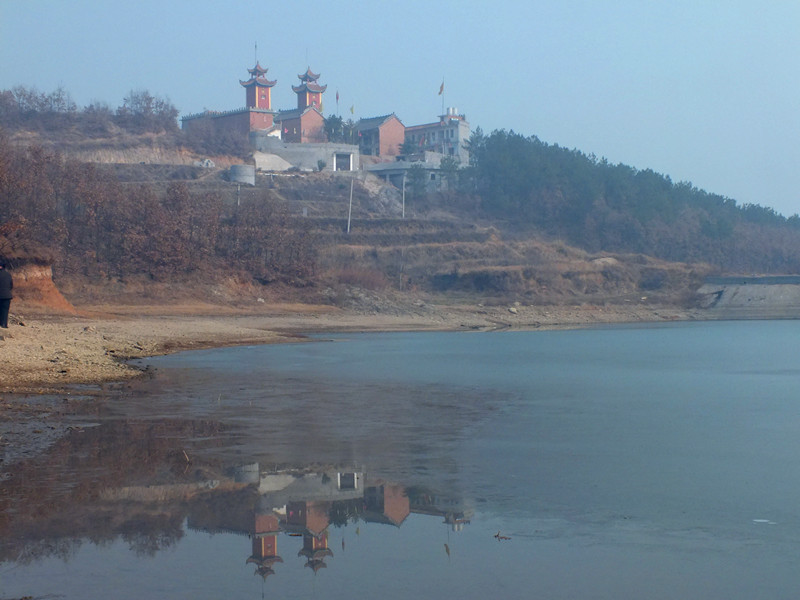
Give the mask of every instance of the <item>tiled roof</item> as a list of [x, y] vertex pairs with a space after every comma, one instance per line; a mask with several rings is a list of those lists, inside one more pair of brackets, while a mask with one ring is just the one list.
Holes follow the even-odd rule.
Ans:
[[321, 93], [325, 91], [328, 85], [321, 86], [314, 82], [305, 82], [299, 86], [292, 86], [292, 88], [295, 93], [299, 93], [305, 91], [316, 92]]
[[363, 119], [360, 119], [356, 125], [357, 131], [363, 131], [379, 127], [393, 117], [399, 121], [399, 120], [393, 112], [391, 114], [375, 117]]
[[263, 76], [269, 70], [266, 68], [261, 67], [260, 63], [257, 60], [256, 66], [253, 68], [248, 69], [248, 72], [252, 75], [259, 77], [257, 76]]
[[277, 122], [301, 117], [303, 115], [308, 112], [313, 110], [317, 112], [321, 112], [314, 106], [310, 106], [300, 109], [301, 108], [286, 110], [278, 111], [273, 120]]
[[311, 71], [309, 66], [304, 74], [298, 75], [298, 78], [302, 81], [307, 82], [312, 81], [316, 81], [320, 76], [320, 74], [316, 74]]
[[240, 80], [240, 84], [245, 87], [249, 87], [253, 85], [258, 85], [267, 87], [271, 87], [276, 84], [277, 80], [269, 80], [264, 77], [254, 77], [246, 81]]

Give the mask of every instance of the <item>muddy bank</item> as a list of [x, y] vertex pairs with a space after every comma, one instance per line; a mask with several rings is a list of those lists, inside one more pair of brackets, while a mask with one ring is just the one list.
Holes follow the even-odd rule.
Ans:
[[697, 319], [697, 314], [685, 310], [638, 305], [622, 306], [539, 307], [515, 305], [499, 307], [430, 305], [419, 303], [411, 308], [389, 314], [348, 312], [326, 306], [292, 305], [262, 306], [257, 313], [199, 305], [163, 307], [112, 307], [104, 306], [85, 308], [77, 315], [15, 314], [10, 329], [0, 335], [0, 345], [4, 366], [0, 374], [0, 392], [34, 394], [54, 392], [72, 384], [95, 384], [124, 380], [138, 375], [139, 371], [125, 363], [126, 359], [163, 354], [181, 350], [247, 344], [259, 344], [296, 341], [302, 333], [333, 331], [449, 330], [474, 330], [592, 325], [603, 323]]
[[327, 306], [297, 305], [263, 305], [256, 314], [240, 309], [216, 307], [200, 304], [159, 307], [104, 306], [84, 307], [78, 315], [15, 314], [9, 329], [0, 334], [0, 354], [4, 360], [0, 376], [0, 482], [13, 464], [36, 456], [73, 431], [84, 427], [95, 411], [103, 411], [104, 399], [115, 397], [125, 382], [144, 375], [142, 371], [128, 364], [125, 360], [186, 350], [233, 345], [280, 343], [302, 341], [306, 333], [357, 331], [460, 330], [484, 331], [523, 328], [577, 327], [603, 323], [648, 322], [696, 319], [698, 315], [689, 311], [640, 305], [621, 306], [539, 307], [516, 305], [491, 307], [475, 306], [441, 306], [418, 302], [410, 306], [383, 311], [349, 312]]

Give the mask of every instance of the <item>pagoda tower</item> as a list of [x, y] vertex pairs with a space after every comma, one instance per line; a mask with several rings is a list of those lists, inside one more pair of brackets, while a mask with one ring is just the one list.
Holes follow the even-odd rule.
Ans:
[[267, 80], [266, 76], [268, 69], [261, 67], [257, 60], [255, 67], [248, 70], [251, 79], [244, 81], [240, 80], [240, 84], [246, 89], [246, 107], [258, 109], [271, 110], [271, 88], [276, 84], [277, 80]]
[[293, 91], [297, 94], [298, 100], [297, 109], [304, 109], [308, 107], [314, 107], [321, 112], [322, 110], [322, 95], [327, 88], [327, 85], [323, 86], [319, 85], [317, 81], [320, 75], [312, 72], [309, 67], [305, 73], [297, 76], [301, 82], [299, 86], [292, 86]]

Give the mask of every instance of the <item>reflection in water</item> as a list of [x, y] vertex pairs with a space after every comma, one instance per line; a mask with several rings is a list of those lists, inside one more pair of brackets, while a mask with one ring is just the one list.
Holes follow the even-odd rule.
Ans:
[[[0, 559], [27, 562], [53, 553], [68, 559], [85, 539], [100, 544], [121, 535], [138, 554], [150, 554], [174, 544], [182, 535], [180, 502], [216, 485], [212, 476], [214, 465], [194, 465], [186, 460], [182, 440], [203, 438], [205, 445], [213, 444], [225, 430], [220, 424], [210, 421], [165, 420], [157, 422], [113, 421], [73, 428], [44, 454], [14, 466], [0, 485]], [[162, 503], [164, 510], [155, 511], [142, 508], [149, 503]]]
[[194, 444], [207, 450], [222, 442], [226, 428], [212, 421], [164, 420], [156, 422], [112, 421], [74, 428], [44, 455], [14, 466], [0, 486], [0, 563], [27, 565], [51, 556], [69, 561], [86, 542], [102, 546], [120, 538], [136, 556], [151, 557], [178, 544], [188, 531], [241, 534], [252, 539], [249, 557], [242, 549], [247, 564], [255, 565], [255, 573], [265, 579], [281, 570], [278, 565], [289, 558], [279, 554], [279, 538], [302, 537], [302, 546], [296, 556], [313, 573], [327, 567], [335, 555], [329, 544], [329, 529], [363, 522], [400, 528], [411, 513], [437, 516], [456, 532], [469, 522], [474, 511], [463, 500], [442, 495], [427, 487], [408, 487], [370, 475], [362, 466], [292, 469], [262, 469], [254, 462], [231, 468], [203, 458], [201, 463], [183, 448]]
[[229, 349], [160, 358], [152, 380], [140, 382], [90, 416], [70, 415], [71, 431], [40, 456], [0, 470], [0, 597], [129, 598], [292, 598], [409, 597], [618, 598], [794, 599], [800, 582], [794, 560], [800, 529], [795, 503], [800, 493], [799, 379], [797, 354], [788, 352], [800, 332], [798, 323], [725, 323], [587, 331], [355, 336], [346, 343]]
[[235, 469], [234, 480], [248, 483], [248, 487], [257, 497], [240, 493], [227, 497], [225, 503], [216, 502], [213, 497], [196, 505], [188, 516], [189, 528], [210, 532], [224, 531], [249, 534], [252, 539], [252, 553], [246, 563], [256, 565], [256, 573], [264, 578], [275, 573], [275, 564], [285, 560], [278, 552], [278, 541], [280, 536], [301, 537], [303, 544], [297, 555], [306, 559], [305, 566], [315, 572], [328, 566], [325, 560], [335, 555], [328, 545], [329, 527], [365, 522], [400, 527], [411, 513], [438, 516], [456, 532], [469, 522], [474, 511], [462, 500], [441, 496], [428, 489], [411, 488], [366, 476], [364, 470], [333, 470], [322, 472], [271, 472], [259, 473], [257, 465], [251, 464]]

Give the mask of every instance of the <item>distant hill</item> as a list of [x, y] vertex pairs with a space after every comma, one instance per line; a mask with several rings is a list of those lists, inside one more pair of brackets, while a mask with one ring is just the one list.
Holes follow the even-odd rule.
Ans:
[[224, 166], [242, 160], [242, 154], [214, 154], [214, 170], [192, 166], [217, 140], [187, 140], [178, 129], [146, 115], [138, 120], [124, 110], [21, 111], [0, 91], [0, 231], [5, 231], [0, 251], [25, 264], [27, 248], [37, 248], [36, 257], [51, 256], [56, 280], [69, 296], [122, 297], [157, 289], [160, 300], [201, 294], [230, 299], [275, 293], [341, 304], [371, 303], [361, 292], [443, 295], [453, 300], [468, 299], [492, 302], [573, 303], [644, 302], [689, 303], [706, 275], [730, 273], [800, 273], [800, 218], [780, 216], [770, 209], [711, 194], [649, 170], [637, 170], [506, 131], [475, 132], [470, 142], [471, 165], [445, 164], [438, 192], [410, 185], [406, 192], [406, 218], [401, 220], [401, 191], [361, 172], [354, 189], [351, 231], [347, 234], [349, 175], [324, 173], [259, 175], [255, 188], [237, 190], [226, 181]]
[[497, 131], [485, 135], [478, 129], [469, 144], [474, 165], [465, 173], [467, 186], [461, 189], [472, 189], [479, 199], [480, 213], [519, 230], [536, 231], [590, 251], [636, 252], [673, 261], [710, 263], [725, 272], [800, 273], [800, 216], [785, 218], [772, 209], [752, 204], [739, 205], [732, 199], [700, 190], [685, 182], [673, 183], [668, 176], [603, 160], [511, 132]]

